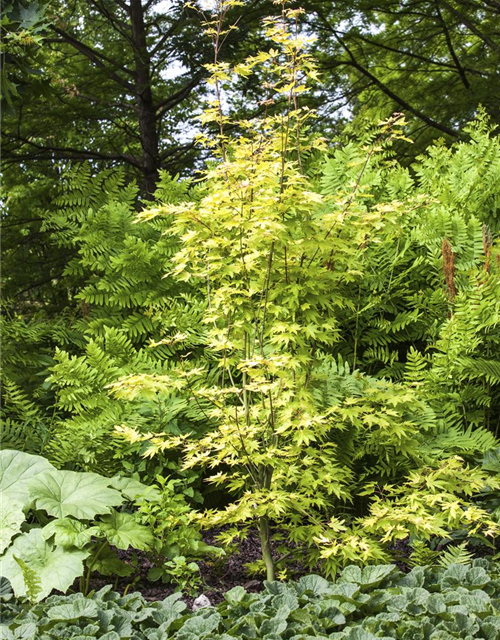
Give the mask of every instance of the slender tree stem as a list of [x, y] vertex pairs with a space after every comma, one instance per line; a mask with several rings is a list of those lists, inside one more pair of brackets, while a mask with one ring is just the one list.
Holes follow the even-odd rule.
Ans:
[[266, 567], [266, 575], [268, 581], [275, 581], [275, 566], [270, 543], [270, 525], [267, 516], [262, 516], [259, 520], [259, 534], [261, 545], [262, 557]]

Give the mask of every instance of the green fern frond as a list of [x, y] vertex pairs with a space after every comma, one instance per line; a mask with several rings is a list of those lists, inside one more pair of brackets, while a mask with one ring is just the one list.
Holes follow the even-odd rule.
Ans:
[[440, 567], [446, 568], [453, 564], [467, 565], [471, 563], [474, 558], [474, 554], [467, 550], [467, 542], [464, 542], [457, 546], [448, 545], [440, 554], [437, 563]]
[[439, 557], [439, 552], [429, 548], [428, 543], [420, 540], [416, 540], [412, 542], [412, 552], [408, 559], [408, 565], [412, 567], [421, 566], [434, 566]]
[[37, 573], [22, 559], [14, 555], [13, 558], [20, 568], [21, 570], [26, 589], [26, 599], [32, 604], [36, 603], [38, 596], [42, 591], [41, 580]]

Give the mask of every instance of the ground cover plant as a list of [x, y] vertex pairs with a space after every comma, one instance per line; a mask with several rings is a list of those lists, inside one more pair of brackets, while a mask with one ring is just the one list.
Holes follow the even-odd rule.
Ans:
[[297, 583], [266, 582], [262, 593], [250, 594], [239, 586], [226, 593], [224, 602], [215, 608], [207, 607], [191, 613], [177, 593], [154, 603], [145, 601], [138, 592], [122, 596], [107, 587], [91, 595], [52, 596], [40, 604], [30, 607], [12, 599], [8, 584], [2, 584], [3, 615], [0, 636], [6, 640], [18, 638], [47, 640], [66, 637], [113, 640], [132, 637], [136, 640], [233, 640], [237, 639], [288, 640], [365, 640], [399, 638], [418, 640], [433, 638], [442, 640], [480, 638], [484, 640], [495, 640], [500, 632], [500, 575], [486, 560], [476, 560], [470, 565], [452, 564], [444, 569], [416, 568], [404, 576], [392, 565], [367, 566], [363, 570], [356, 566], [346, 567], [334, 583], [316, 575], [303, 576]]

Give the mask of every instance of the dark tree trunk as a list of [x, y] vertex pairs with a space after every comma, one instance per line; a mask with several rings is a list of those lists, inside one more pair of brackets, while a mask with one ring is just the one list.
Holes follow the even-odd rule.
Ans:
[[150, 60], [146, 40], [146, 30], [144, 20], [144, 12], [141, 0], [130, 0], [130, 16], [134, 48], [135, 68], [135, 79], [137, 102], [139, 110], [139, 125], [143, 157], [144, 190], [146, 197], [151, 198], [159, 178], [159, 170], [160, 166], [158, 136], [156, 125], [156, 114], [151, 87]]

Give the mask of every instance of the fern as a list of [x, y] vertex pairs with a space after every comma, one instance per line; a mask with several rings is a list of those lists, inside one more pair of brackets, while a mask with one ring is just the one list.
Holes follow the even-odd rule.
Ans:
[[38, 596], [42, 590], [41, 580], [37, 573], [21, 558], [13, 555], [14, 560], [20, 567], [25, 585], [26, 591], [26, 599], [32, 604], [36, 603]]
[[467, 565], [471, 563], [474, 558], [474, 554], [467, 549], [467, 542], [464, 542], [459, 545], [454, 546], [449, 544], [440, 554], [437, 563], [440, 567], [446, 568], [453, 564]]
[[[73, 329], [83, 338], [77, 349], [69, 348], [59, 342], [48, 383], [55, 394], [57, 411], [65, 416], [55, 418], [45, 452], [57, 466], [69, 465], [108, 474], [119, 472], [122, 466], [144, 465], [138, 457], [140, 450], [123, 452], [119, 440], [111, 437], [115, 426], [120, 423], [145, 432], [160, 425], [173, 432], [200, 429], [200, 413], [182, 399], [172, 414], [171, 399], [142, 397], [129, 404], [109, 395], [109, 386], [132, 371], [163, 374], [170, 360], [194, 349], [200, 351], [205, 330], [200, 320], [207, 301], [195, 294], [192, 286], [174, 284], [172, 277], [165, 277], [177, 241], [164, 233], [169, 226], [155, 219], [136, 225], [135, 186], [125, 187], [121, 171], [107, 171], [95, 176], [86, 164], [80, 171], [72, 170], [65, 176], [65, 193], [57, 199], [55, 210], [45, 221], [45, 229], [51, 231], [55, 242], [62, 247], [71, 247], [76, 254], [66, 269], [67, 276], [83, 282], [76, 295], [83, 313], [73, 321]], [[188, 181], [176, 181], [164, 173], [156, 195], [164, 202], [182, 201], [196, 191]]]
[[435, 566], [436, 562], [440, 555], [439, 551], [430, 549], [426, 542], [419, 540], [412, 541], [412, 551], [408, 559], [408, 564], [413, 567], [418, 566]]

